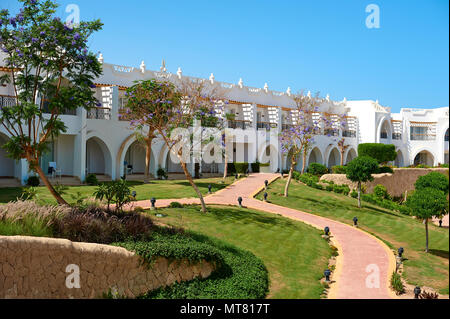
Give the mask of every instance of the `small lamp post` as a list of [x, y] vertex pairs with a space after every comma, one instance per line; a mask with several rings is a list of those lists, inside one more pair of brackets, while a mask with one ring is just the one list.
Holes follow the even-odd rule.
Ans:
[[265, 187], [266, 190], [268, 186], [268, 180], [266, 180], [264, 181]]
[[358, 226], [357, 222], [358, 224], [358, 219], [356, 216], [353, 218], [354, 226], [358, 227], [356, 226]]
[[324, 229], [325, 236], [329, 236], [330, 229], [327, 225]]
[[417, 285], [414, 289], [414, 299], [418, 299], [421, 292], [421, 288], [418, 286]]
[[134, 201], [135, 199], [136, 201], [137, 192], [135, 191], [133, 191], [131, 195], [132, 195]]
[[242, 197], [238, 197], [237, 202], [238, 200], [239, 207], [243, 208], [242, 207], [242, 199], [243, 201]]
[[238, 178], [238, 174], [236, 172], [235, 174], [235, 180], [239, 179]]
[[156, 200], [153, 196], [153, 199], [152, 197], [150, 201], [151, 203], [151, 210], [155, 210], [157, 208], [155, 206]]
[[266, 191], [263, 195], [264, 197], [264, 201], [267, 201], [268, 194]]
[[212, 192], [212, 186], [210, 183], [208, 186], [208, 193], [211, 194]]
[[442, 227], [442, 224], [443, 222], [441, 218], [439, 221], [439, 227]]
[[326, 269], [324, 272], [325, 277], [325, 281], [328, 282], [330, 282], [330, 278], [331, 272], [329, 269]]
[[399, 247], [398, 250], [398, 255], [401, 259], [402, 257], [403, 252], [404, 254], [404, 248], [403, 247]]

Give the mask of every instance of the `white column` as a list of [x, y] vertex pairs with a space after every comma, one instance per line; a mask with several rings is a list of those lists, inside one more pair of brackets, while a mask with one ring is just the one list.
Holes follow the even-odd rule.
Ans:
[[111, 120], [116, 121], [120, 120], [119, 119], [118, 117], [119, 111], [119, 90], [118, 86], [112, 86], [111, 89]]
[[80, 121], [80, 129], [75, 137], [74, 144], [74, 166], [73, 171], [75, 176], [79, 178], [81, 182], [84, 182], [86, 175], [86, 125], [87, 111], [83, 108], [77, 108], [77, 115]]

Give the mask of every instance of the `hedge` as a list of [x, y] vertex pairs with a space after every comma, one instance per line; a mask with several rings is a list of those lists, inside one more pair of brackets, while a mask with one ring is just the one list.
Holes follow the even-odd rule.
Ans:
[[238, 162], [234, 163], [235, 168], [235, 172], [239, 174], [245, 174], [247, 172], [249, 164], [247, 163], [249, 162]]
[[219, 261], [219, 267], [206, 279], [195, 279], [191, 281], [176, 283], [168, 287], [158, 288], [139, 297], [141, 299], [255, 299], [262, 299], [266, 297], [269, 287], [268, 271], [260, 259], [251, 253], [217, 239], [194, 233], [188, 232], [189, 237], [177, 235], [159, 237], [155, 241], [140, 243], [118, 243], [117, 245], [133, 250], [147, 260], [151, 260], [156, 255], [172, 258], [187, 258], [191, 260], [208, 259]]
[[341, 165], [336, 165], [338, 166], [333, 166], [332, 169], [332, 173], [335, 174], [346, 174], [346, 167]]
[[378, 161], [378, 163], [383, 163], [396, 160], [397, 154], [395, 150], [395, 145], [391, 144], [371, 143], [363, 143], [358, 145], [358, 157], [367, 156], [372, 157]]
[[311, 163], [308, 167], [307, 172], [311, 174], [320, 176], [328, 173], [328, 168], [324, 165], [317, 163]]
[[260, 171], [260, 163], [258, 162], [254, 162], [256, 163], [251, 163], [251, 169], [253, 173], [259, 173]]

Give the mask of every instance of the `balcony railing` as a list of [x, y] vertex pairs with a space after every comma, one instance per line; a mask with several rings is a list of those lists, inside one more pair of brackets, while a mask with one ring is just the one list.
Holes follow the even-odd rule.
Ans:
[[[75, 116], [76, 114], [76, 109], [66, 109], [59, 113], [61, 115], [71, 115]], [[43, 113], [46, 113], [50, 114], [51, 112], [50, 108], [49, 107], [49, 102], [46, 100], [44, 100], [43, 105]]]
[[395, 140], [401, 140], [402, 138], [402, 134], [400, 133], [393, 133], [392, 135], [392, 139]]
[[288, 130], [293, 127], [295, 127], [295, 125], [291, 124], [282, 124], [282, 130], [285, 131], [283, 130]]
[[349, 130], [345, 130], [342, 132], [343, 136], [344, 137], [355, 138], [356, 136], [356, 131]]
[[277, 124], [276, 123], [264, 122], [257, 122], [257, 129], [264, 129], [268, 131], [272, 128], [277, 128]]
[[436, 135], [434, 134], [411, 134], [410, 137], [411, 140], [434, 140], [436, 139]]
[[0, 106], [5, 107], [10, 106], [14, 106], [16, 104], [16, 100], [14, 96], [2, 95], [0, 95]]
[[252, 127], [252, 123], [250, 121], [240, 120], [228, 120], [228, 128], [235, 129], [241, 129], [246, 130], [244, 129], [249, 129]]
[[111, 110], [110, 108], [100, 107], [90, 109], [87, 113], [87, 118], [89, 119], [93, 119], [110, 120], [111, 118]]
[[329, 136], [337, 136], [339, 135], [339, 131], [336, 129], [325, 129], [324, 131], [324, 135]]

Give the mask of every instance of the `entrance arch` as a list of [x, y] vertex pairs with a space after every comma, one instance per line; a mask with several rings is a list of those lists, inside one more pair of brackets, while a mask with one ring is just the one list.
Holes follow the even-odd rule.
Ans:
[[323, 164], [323, 157], [321, 152], [318, 147], [316, 147], [311, 150], [308, 160], [308, 166], [312, 163], [316, 163]]
[[345, 161], [345, 165], [346, 165], [350, 162], [357, 157], [357, 153], [354, 148], [351, 148], [347, 153], [346, 159]]
[[402, 151], [400, 149], [397, 153], [397, 156], [394, 163], [396, 165], [394, 166], [400, 167], [404, 167], [405, 165], [405, 163]]
[[333, 148], [330, 153], [328, 157], [327, 163], [327, 167], [330, 168], [332, 167], [340, 164], [340, 153], [337, 148]]
[[414, 158], [414, 165], [416, 166], [422, 164], [422, 165], [433, 166], [435, 161], [435, 157], [434, 156], [430, 151], [426, 150], [421, 150], [423, 151], [418, 152]]
[[105, 175], [105, 176], [113, 177], [112, 170], [112, 156], [110, 151], [108, 147], [104, 141], [97, 136], [93, 136], [88, 138], [86, 142], [86, 170], [87, 174]]
[[2, 133], [0, 133], [0, 178], [10, 178], [14, 177], [15, 173], [15, 161], [7, 156], [7, 153], [3, 146], [8, 140], [8, 137]]

